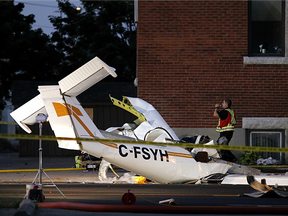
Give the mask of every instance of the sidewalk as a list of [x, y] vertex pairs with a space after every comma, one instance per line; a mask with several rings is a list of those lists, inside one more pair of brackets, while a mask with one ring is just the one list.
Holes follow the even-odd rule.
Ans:
[[[0, 153], [0, 183], [31, 183], [34, 179], [37, 174], [39, 167], [39, 157], [19, 157], [19, 153]], [[44, 171], [54, 183], [58, 183], [85, 182], [89, 183], [90, 182], [100, 182], [98, 175], [98, 171], [92, 171], [84, 169], [73, 169], [74, 163], [74, 158], [70, 156], [71, 157], [43, 157], [42, 166]], [[49, 179], [48, 179], [43, 172], [42, 177], [42, 183], [51, 183]], [[114, 178], [115, 176], [111, 170], [109, 169], [107, 173], [107, 178]], [[116, 171], [121, 177], [126, 171], [121, 169], [117, 169]], [[55, 169], [52, 171], [45, 171], [45, 169]], [[39, 181], [39, 177], [36, 180], [37, 183]], [[34, 171], [26, 171], [32, 169]]]
[[[106, 183], [99, 180], [98, 171], [89, 170], [72, 168], [74, 165], [74, 157], [70, 156], [65, 157], [43, 157], [42, 161], [42, 165], [44, 172], [42, 175], [42, 183], [51, 183], [50, 179], [55, 183]], [[39, 169], [39, 157], [19, 157], [19, 153], [0, 153], [0, 183], [32, 183]], [[283, 168], [282, 173], [280, 177], [271, 173], [273, 175], [269, 177], [263, 174], [258, 177], [261, 178], [276, 178], [271, 182], [271, 186], [275, 184], [274, 181], [279, 185], [288, 186], [288, 175], [287, 168]], [[223, 184], [247, 184], [246, 177], [245, 175], [228, 175], [222, 183]], [[129, 171], [119, 168], [114, 171], [121, 177], [118, 181], [124, 181], [134, 183], [134, 179], [130, 178]], [[107, 175], [109, 183], [117, 181], [115, 174], [108, 168]], [[274, 173], [279, 173], [279, 170], [273, 169]], [[36, 180], [36, 183], [39, 182], [39, 175]], [[45, 176], [45, 172], [50, 177], [48, 178]]]

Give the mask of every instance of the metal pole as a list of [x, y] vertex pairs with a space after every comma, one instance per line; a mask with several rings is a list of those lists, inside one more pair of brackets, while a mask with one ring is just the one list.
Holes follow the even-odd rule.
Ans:
[[[42, 141], [43, 140], [39, 139], [39, 184], [42, 189], [42, 173], [43, 169], [42, 162]], [[43, 135], [42, 134], [42, 123], [43, 122], [39, 121], [39, 136]]]
[[[39, 142], [39, 169], [32, 183], [34, 184], [39, 174], [39, 187], [42, 188], [42, 174], [43, 172], [50, 181], [62, 195], [66, 200], [66, 198], [65, 196], [60, 190], [54, 183], [46, 173], [44, 172], [42, 164], [42, 151], [43, 153], [42, 145], [42, 141], [40, 137]], [[37, 115], [36, 119], [39, 124], [39, 136], [42, 136], [42, 125], [43, 120], [45, 122], [47, 117], [47, 115], [44, 120], [43, 118], [43, 114], [45, 116], [43, 113], [42, 116], [39, 116], [40, 114]], [[37, 116], [38, 117], [40, 118], [37, 119]]]

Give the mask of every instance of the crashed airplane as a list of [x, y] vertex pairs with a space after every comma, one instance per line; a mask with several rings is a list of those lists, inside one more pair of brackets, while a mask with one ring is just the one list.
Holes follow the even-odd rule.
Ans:
[[[109, 128], [105, 131], [99, 130], [82, 107], [76, 97], [89, 88], [109, 75], [116, 77], [115, 69], [110, 67], [97, 57], [90, 61], [63, 79], [58, 82], [58, 85], [45, 86], [39, 86], [37, 90], [41, 93], [11, 113], [11, 115], [21, 128], [28, 133], [32, 133], [28, 125], [37, 123], [36, 117], [40, 114], [47, 116], [52, 129], [56, 137], [100, 139], [108, 139], [107, 142], [94, 140], [95, 142], [88, 141], [62, 140], [58, 140], [58, 146], [61, 148], [79, 150], [102, 159], [100, 170], [105, 170], [109, 164], [113, 164], [124, 169], [145, 177], [158, 183], [183, 183], [198, 180], [214, 174], [226, 174], [228, 170], [237, 173], [237, 168], [234, 164], [220, 159], [217, 150], [213, 149], [199, 149], [195, 148], [191, 151], [181, 147], [168, 145], [153, 145], [134, 143], [111, 142], [111, 139], [117, 140], [121, 139], [128, 140], [170, 143], [175, 143], [181, 141], [178, 137], [152, 105], [141, 99], [129, 97], [123, 97], [123, 101], [110, 97], [114, 104], [130, 112], [139, 118], [135, 119], [135, 124], [126, 124], [121, 127]], [[204, 151], [208, 153], [207, 160], [197, 160], [197, 154]], [[101, 172], [103, 179], [107, 178], [105, 172]], [[195, 143], [198, 144], [201, 136], [197, 138]], [[211, 140], [207, 145], [214, 144]], [[247, 174], [245, 170], [239, 173]]]

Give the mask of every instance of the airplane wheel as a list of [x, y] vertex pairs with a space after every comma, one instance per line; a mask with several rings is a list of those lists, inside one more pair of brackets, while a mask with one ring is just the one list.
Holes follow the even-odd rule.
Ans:
[[135, 201], [136, 203], [136, 198], [134, 194], [133, 193], [129, 193], [129, 190], [127, 194], [126, 192], [122, 197], [122, 203], [125, 205], [134, 205]]

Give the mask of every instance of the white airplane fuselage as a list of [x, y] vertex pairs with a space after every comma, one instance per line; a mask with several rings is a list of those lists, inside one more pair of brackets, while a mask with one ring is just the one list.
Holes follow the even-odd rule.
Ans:
[[199, 179], [214, 173], [226, 173], [230, 166], [231, 165], [220, 163], [206, 163], [196, 162], [195, 160], [188, 151], [180, 147], [162, 146], [132, 144], [110, 143], [101, 143], [100, 145], [92, 142], [83, 142], [82, 145], [83, 151], [104, 159], [109, 162], [125, 169], [146, 177], [159, 183], [181, 183]]

